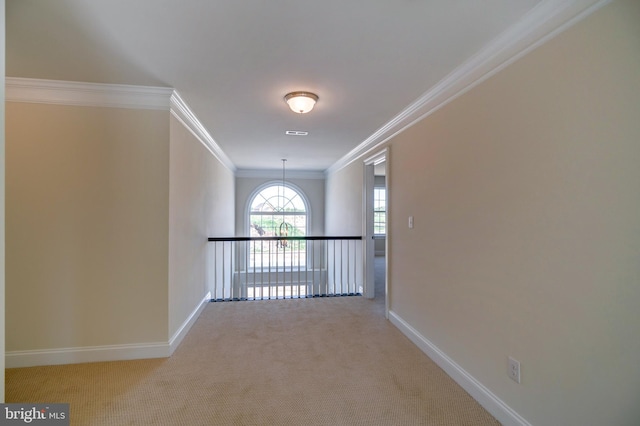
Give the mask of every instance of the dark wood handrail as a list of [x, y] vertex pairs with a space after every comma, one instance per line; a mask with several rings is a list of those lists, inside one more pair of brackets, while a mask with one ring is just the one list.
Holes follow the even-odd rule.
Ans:
[[208, 242], [218, 242], [241, 241], [271, 241], [294, 240], [292, 241], [301, 240], [362, 240], [362, 236], [290, 236], [269, 236], [265, 237], [209, 237]]

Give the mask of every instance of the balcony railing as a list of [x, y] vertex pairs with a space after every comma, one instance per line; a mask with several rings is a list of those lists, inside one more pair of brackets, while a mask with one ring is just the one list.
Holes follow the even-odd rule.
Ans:
[[254, 300], [359, 295], [363, 286], [362, 247], [362, 236], [324, 237], [275, 237], [241, 237], [209, 238], [212, 263], [210, 274], [213, 301]]

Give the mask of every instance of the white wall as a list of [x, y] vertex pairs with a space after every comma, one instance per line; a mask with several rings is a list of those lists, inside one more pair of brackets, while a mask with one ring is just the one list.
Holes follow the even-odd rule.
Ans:
[[169, 168], [169, 112], [8, 102], [6, 106], [7, 122], [6, 134], [7, 176], [6, 198], [7, 250], [7, 351], [16, 352], [162, 342], [167, 340], [167, 288]]
[[169, 336], [174, 336], [202, 301], [204, 296], [212, 290], [208, 281], [209, 249], [208, 236], [232, 235], [234, 228], [235, 185], [233, 172], [228, 169], [178, 120], [171, 116], [171, 126], [169, 216]]
[[355, 236], [363, 234], [363, 197], [364, 175], [364, 163], [361, 161], [354, 161], [354, 162], [338, 171], [327, 176], [326, 185], [326, 211], [325, 224], [327, 235], [350, 235]]
[[[324, 212], [325, 208], [324, 199], [325, 183], [324, 179], [286, 178], [286, 182], [294, 185], [301, 189], [310, 204], [310, 213], [311, 222], [307, 234], [310, 235], [324, 235]], [[249, 199], [254, 191], [267, 182], [281, 183], [282, 179], [272, 178], [250, 178], [238, 177], [236, 180], [236, 202], [235, 206], [236, 218], [236, 236], [247, 236], [246, 215]], [[230, 235], [215, 235], [218, 236], [232, 236]]]
[[[333, 236], [364, 236], [363, 217], [364, 162], [356, 161], [338, 171], [327, 176], [326, 187], [326, 234]], [[358, 292], [363, 291], [365, 295], [370, 294], [365, 287], [365, 276], [366, 276], [362, 241], [359, 243], [355, 256], [356, 262], [355, 267], [357, 288]], [[353, 261], [343, 257], [344, 265]]]
[[[391, 315], [408, 323], [414, 333], [440, 351], [532, 425], [637, 425], [640, 414], [637, 397], [640, 390], [640, 261], [640, 166], [640, 24], [640, 3], [632, 0], [614, 1], [391, 140], [390, 174], [389, 277]], [[341, 202], [357, 210], [362, 167], [357, 161], [327, 178], [327, 230], [344, 229], [334, 203]], [[522, 362], [522, 384], [511, 381], [506, 373], [509, 354]], [[414, 229], [406, 227], [409, 214], [415, 217]], [[344, 222], [357, 229], [356, 218], [347, 217]]]
[[169, 109], [170, 90], [159, 89], [157, 109], [142, 109], [44, 104], [37, 99], [7, 102], [7, 298], [10, 302], [7, 311], [7, 364], [14, 367], [35, 365], [168, 356], [176, 347], [207, 301], [209, 266], [207, 236], [222, 233], [232, 233], [234, 228], [234, 175], [186, 127], [180, 113]]

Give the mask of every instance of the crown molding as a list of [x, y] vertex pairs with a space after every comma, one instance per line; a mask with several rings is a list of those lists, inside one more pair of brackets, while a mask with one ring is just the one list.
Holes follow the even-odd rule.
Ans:
[[[236, 177], [241, 178], [277, 179], [282, 179], [282, 170], [268, 169], [241, 169], [236, 171]], [[325, 179], [325, 173], [321, 171], [293, 170], [286, 170], [285, 174], [287, 179]]]
[[610, 2], [612, 0], [542, 0], [519, 21], [505, 31], [449, 74], [391, 120], [331, 166], [325, 170], [326, 176], [335, 173], [385, 143], [398, 134], [420, 121], [522, 57]]
[[174, 90], [170, 98], [170, 113], [183, 124], [224, 166], [234, 173], [236, 172], [236, 168], [233, 163], [211, 136], [199, 120], [180, 96], [178, 92]]
[[235, 172], [235, 166], [210, 135], [206, 129], [176, 91], [172, 88], [75, 82], [8, 77], [5, 81], [6, 87], [5, 98], [7, 102], [20, 102], [74, 106], [103, 107], [133, 109], [146, 109], [170, 111], [221, 163], [231, 171]]
[[6, 88], [5, 100], [9, 102], [20, 102], [80, 106], [165, 110], [169, 109], [170, 98], [173, 92], [173, 88], [91, 83], [7, 77], [5, 81]]

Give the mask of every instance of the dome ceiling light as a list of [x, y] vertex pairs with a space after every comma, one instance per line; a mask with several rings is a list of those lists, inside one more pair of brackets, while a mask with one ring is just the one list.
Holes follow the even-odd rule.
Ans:
[[297, 92], [292, 92], [285, 95], [284, 99], [290, 107], [292, 111], [302, 114], [310, 112], [319, 98], [316, 94], [310, 92], [300, 91], [295, 91]]

